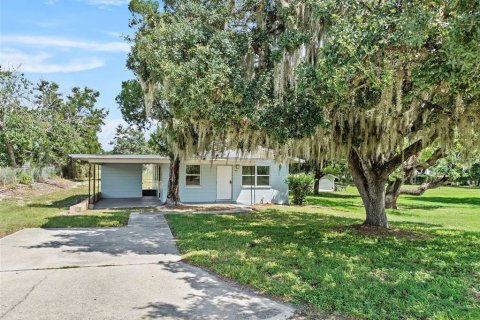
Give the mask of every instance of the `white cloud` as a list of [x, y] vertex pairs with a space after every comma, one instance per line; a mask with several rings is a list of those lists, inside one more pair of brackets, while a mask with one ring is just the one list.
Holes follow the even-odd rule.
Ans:
[[14, 49], [2, 48], [0, 51], [0, 65], [15, 67], [19, 66], [19, 69], [24, 72], [37, 73], [56, 73], [75, 72], [89, 70], [101, 67], [105, 65], [103, 60], [96, 58], [91, 58], [76, 60], [72, 60], [62, 64], [58, 63], [51, 63], [46, 61], [52, 57], [50, 54], [42, 52], [30, 54]]
[[2, 35], [0, 38], [0, 43], [5, 44], [17, 44], [33, 46], [44, 47], [72, 48], [90, 51], [113, 52], [129, 52], [130, 46], [128, 43], [116, 41], [117, 42], [106, 42], [104, 43], [92, 41], [85, 41], [73, 39], [50, 36], [41, 36], [19, 35]]
[[129, 3], [129, 0], [89, 0], [88, 3], [88, 4], [92, 5], [109, 6], [118, 6], [125, 5]]
[[58, 28], [63, 26], [67, 24], [68, 22], [68, 20], [62, 19], [54, 19], [50, 18], [45, 20], [40, 20], [32, 21], [31, 23], [36, 26], [38, 27], [45, 28]]
[[123, 36], [123, 34], [118, 32], [108, 31], [104, 31], [104, 33], [115, 38], [122, 38]]
[[125, 121], [121, 119], [107, 119], [101, 130], [101, 131], [98, 135], [99, 140], [102, 146], [103, 150], [108, 151], [112, 150], [113, 147], [109, 144], [110, 140], [111, 142], [115, 136], [116, 130], [115, 130], [117, 126], [121, 124], [125, 126], [127, 125]]

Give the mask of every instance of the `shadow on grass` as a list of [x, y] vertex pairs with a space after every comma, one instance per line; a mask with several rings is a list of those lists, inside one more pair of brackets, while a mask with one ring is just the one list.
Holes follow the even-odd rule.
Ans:
[[359, 195], [355, 195], [342, 193], [337, 192], [333, 191], [335, 192], [320, 192], [318, 196], [316, 195], [310, 195], [313, 197], [334, 198], [335, 199], [359, 199], [360, 197]]
[[416, 217], [419, 215], [418, 212], [412, 212], [408, 210], [433, 210], [441, 208], [443, 208], [443, 206], [436, 206], [424, 205], [426, 206], [418, 205], [406, 205], [405, 204], [398, 206], [401, 208], [399, 209], [387, 209], [387, 215], [401, 216], [404, 217]]
[[[446, 207], [452, 204], [458, 204], [472, 206], [480, 206], [480, 191], [479, 193], [479, 197], [442, 197], [420, 196], [406, 196], [404, 197], [406, 200], [418, 202], [429, 202], [440, 203], [444, 205], [439, 207]], [[427, 207], [419, 204], [418, 207], [421, 208]]]
[[308, 196], [305, 201], [306, 205], [311, 206], [315, 206], [334, 207], [340, 210], [357, 210], [362, 207], [362, 205], [353, 201], [349, 200], [345, 201], [339, 201], [340, 198], [330, 197], [332, 198], [326, 198], [322, 196]]
[[397, 221], [396, 221], [392, 222], [389, 222], [389, 224], [396, 227], [407, 228], [443, 228], [444, 226], [440, 224], [436, 224], [420, 222]]
[[437, 205], [425, 205], [419, 204], [415, 205], [409, 204], [404, 204], [400, 205], [401, 210], [433, 210], [443, 208], [445, 208], [445, 206]]
[[50, 228], [73, 227], [115, 227], [124, 226], [128, 224], [130, 210], [117, 210], [119, 211], [103, 212], [101, 213], [91, 212], [87, 214], [59, 215], [58, 216], [48, 217], [48, 221], [40, 226], [43, 228]]
[[60, 200], [53, 201], [50, 203], [32, 203], [28, 204], [29, 207], [40, 208], [67, 208], [80, 202], [87, 198], [87, 194], [81, 194], [79, 195], [73, 195]]

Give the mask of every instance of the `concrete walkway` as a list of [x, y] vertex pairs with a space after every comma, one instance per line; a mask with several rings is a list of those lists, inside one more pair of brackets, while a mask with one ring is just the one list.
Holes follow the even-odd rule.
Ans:
[[0, 319], [216, 319], [287, 319], [294, 313], [292, 308], [222, 280], [203, 270], [182, 262], [163, 214], [132, 214], [127, 228], [116, 228], [25, 229], [0, 240]]

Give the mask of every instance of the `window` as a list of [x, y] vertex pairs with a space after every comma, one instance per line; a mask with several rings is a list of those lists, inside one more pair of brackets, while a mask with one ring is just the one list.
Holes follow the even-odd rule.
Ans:
[[255, 171], [254, 173], [255, 167], [256, 166], [242, 166], [242, 185], [248, 185], [246, 186], [254, 185]]
[[256, 182], [257, 186], [267, 186], [270, 184], [269, 177], [270, 179], [269, 172], [269, 166], [257, 166], [257, 173]]
[[254, 185], [259, 186], [268, 186], [270, 183], [269, 166], [242, 166], [242, 186], [250, 186]]
[[200, 165], [187, 165], [186, 168], [186, 186], [200, 186]]

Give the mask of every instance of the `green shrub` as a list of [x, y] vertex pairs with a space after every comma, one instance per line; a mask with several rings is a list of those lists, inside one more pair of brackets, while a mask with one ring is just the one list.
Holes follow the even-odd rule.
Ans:
[[307, 174], [297, 174], [288, 176], [285, 180], [289, 187], [289, 188], [293, 195], [293, 204], [298, 205], [303, 205], [304, 200], [307, 195], [312, 192], [314, 180], [314, 176]]
[[22, 184], [27, 185], [31, 185], [33, 184], [33, 180], [32, 176], [26, 173], [21, 173], [19, 176], [19, 183]]

